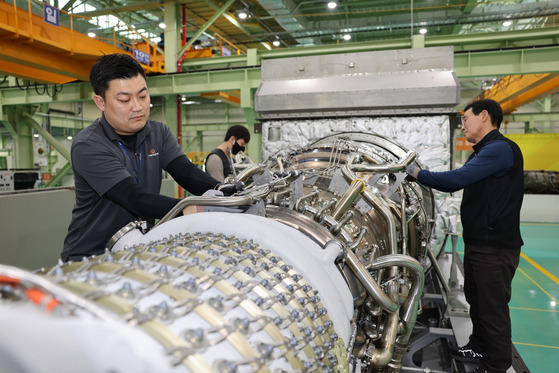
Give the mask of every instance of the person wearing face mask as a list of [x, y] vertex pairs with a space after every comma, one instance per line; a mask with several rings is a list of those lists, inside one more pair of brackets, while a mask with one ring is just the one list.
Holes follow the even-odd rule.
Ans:
[[228, 175], [233, 174], [233, 160], [231, 155], [235, 155], [239, 152], [244, 152], [246, 146], [250, 140], [250, 133], [246, 127], [239, 125], [233, 125], [227, 131], [223, 143], [219, 145], [216, 149], [212, 150], [206, 159], [205, 164], [205, 169], [208, 174], [222, 183]]

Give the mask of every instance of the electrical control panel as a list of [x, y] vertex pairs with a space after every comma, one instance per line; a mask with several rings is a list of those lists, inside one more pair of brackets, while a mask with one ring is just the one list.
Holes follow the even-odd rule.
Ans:
[[0, 192], [10, 191], [14, 191], [14, 176], [13, 171], [4, 170], [0, 170]]

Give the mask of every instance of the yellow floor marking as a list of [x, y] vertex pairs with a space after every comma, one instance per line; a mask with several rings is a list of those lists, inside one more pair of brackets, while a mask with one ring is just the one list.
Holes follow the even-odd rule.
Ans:
[[522, 269], [518, 268], [518, 270], [522, 273], [530, 280], [547, 295], [551, 298], [554, 302], [559, 303], [554, 297], [550, 294], [534, 280], [525, 272]]
[[540, 223], [534, 222], [532, 223], [524, 222], [519, 225], [529, 225], [546, 226], [559, 226], [559, 223]]
[[552, 274], [540, 265], [530, 258], [523, 253], [521, 251], [521, 257], [528, 261], [531, 264], [537, 269], [552, 280], [557, 284], [559, 285], [559, 279]]
[[508, 307], [511, 309], [520, 310], [531, 311], [544, 312], [559, 313], [559, 310], [555, 310], [539, 309], [530, 308], [518, 307]]
[[515, 342], [513, 340], [513, 344], [517, 345], [521, 345], [537, 347], [542, 347], [546, 348], [559, 349], [559, 346], [553, 346], [543, 345], [527, 343]]

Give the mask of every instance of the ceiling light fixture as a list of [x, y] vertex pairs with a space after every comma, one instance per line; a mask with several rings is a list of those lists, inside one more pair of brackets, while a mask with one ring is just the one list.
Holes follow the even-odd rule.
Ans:
[[504, 21], [502, 25], [506, 27], [510, 26], [512, 25], [512, 21], [508, 20], [506, 21]]
[[243, 19], [245, 19], [249, 17], [248, 13], [245, 11], [243, 10], [238, 13], [238, 18]]
[[279, 47], [280, 45], [280, 41], [276, 40], [275, 39], [272, 43], [275, 47]]
[[421, 28], [419, 31], [420, 34], [424, 35], [429, 31], [425, 28]]
[[329, 9], [335, 9], [337, 7], [337, 3], [334, 1], [329, 1], [327, 5]]
[[97, 35], [93, 32], [88, 32], [88, 33], [87, 35], [92, 38], [95, 38], [96, 36]]
[[343, 37], [343, 39], [347, 41], [351, 40], [352, 36], [349, 34], [344, 34]]
[[166, 28], [166, 24], [164, 22], [160, 22], [162, 23], [159, 23], [159, 27], [162, 29], [165, 29]]

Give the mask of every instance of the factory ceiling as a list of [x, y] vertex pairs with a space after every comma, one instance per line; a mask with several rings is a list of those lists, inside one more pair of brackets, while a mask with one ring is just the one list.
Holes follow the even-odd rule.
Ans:
[[[240, 0], [227, 2], [223, 0], [190, 0], [174, 2], [181, 10], [177, 12], [179, 25], [167, 25], [179, 31], [185, 29], [189, 38], [204, 26], [226, 4], [225, 10], [198, 39], [198, 45], [211, 45], [216, 33], [242, 49], [274, 47], [273, 42], [279, 42], [278, 47], [295, 47], [406, 38], [423, 31], [429, 36], [447, 36], [459, 34], [484, 33], [542, 28], [559, 24], [559, 1], [519, 0], [515, 1], [469, 0], [450, 1], [446, 0], [339, 0], [335, 1], [321, 0]], [[156, 38], [161, 36], [165, 22], [164, 13], [164, 1], [133, 1], [95, 0], [81, 1], [71, 0], [60, 8], [72, 14], [93, 18], [83, 25], [85, 32], [95, 32], [98, 36], [112, 38], [112, 24], [106, 20], [118, 18], [122, 25], [131, 26], [142, 33]], [[123, 31], [119, 37], [130, 35]]]

